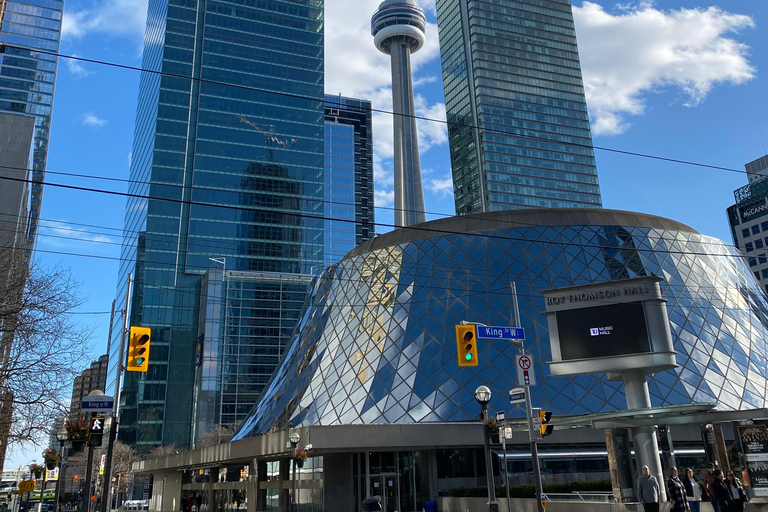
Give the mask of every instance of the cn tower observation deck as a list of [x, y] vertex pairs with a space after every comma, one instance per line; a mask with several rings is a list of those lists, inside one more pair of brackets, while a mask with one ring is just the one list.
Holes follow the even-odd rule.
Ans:
[[408, 226], [426, 221], [415, 115], [414, 99], [410, 61], [410, 55], [420, 49], [425, 42], [426, 16], [414, 0], [385, 0], [373, 14], [371, 22], [371, 30], [376, 48], [391, 57], [392, 80], [394, 140], [395, 227]]

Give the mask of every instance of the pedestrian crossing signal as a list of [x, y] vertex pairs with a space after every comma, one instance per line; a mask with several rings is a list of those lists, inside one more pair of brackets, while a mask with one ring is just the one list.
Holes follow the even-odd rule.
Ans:
[[455, 325], [456, 334], [458, 366], [462, 367], [478, 366], [477, 343], [476, 331], [474, 325]]

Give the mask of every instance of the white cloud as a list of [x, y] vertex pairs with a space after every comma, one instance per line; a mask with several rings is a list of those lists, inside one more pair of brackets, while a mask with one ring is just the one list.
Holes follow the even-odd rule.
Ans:
[[749, 47], [725, 36], [754, 25], [754, 20], [748, 16], [728, 13], [716, 7], [684, 9], [665, 11], [657, 9], [648, 1], [618, 6], [616, 13], [607, 13], [601, 5], [585, 1], [581, 7], [573, 7], [586, 93], [595, 135], [613, 135], [622, 133], [629, 128], [626, 116], [643, 114], [645, 110], [645, 94], [676, 87], [683, 95], [682, 105], [693, 107], [705, 99], [712, 87], [721, 83], [741, 84], [753, 78], [756, 70], [747, 61]]
[[96, 8], [83, 10], [72, 13], [65, 13], [62, 22], [62, 38], [83, 38], [87, 33], [97, 32], [105, 34], [130, 37], [139, 40], [143, 40], [145, 32], [148, 0], [102, 0]]
[[431, 179], [428, 184], [428, 189], [434, 194], [444, 198], [453, 195], [453, 179], [449, 176], [443, 179]]
[[384, 207], [389, 207], [394, 205], [394, 190], [387, 191], [381, 190], [374, 190], [374, 203], [375, 207], [379, 208]]
[[98, 127], [102, 127], [108, 122], [92, 113], [88, 112], [81, 115], [81, 123], [87, 126]]
[[[71, 58], [65, 59], [67, 67], [69, 72], [79, 78], [86, 77], [92, 73], [84, 67], [78, 60]], [[73, 53], [72, 57], [77, 57], [79, 56]]]
[[420, 77], [413, 79], [413, 85], [414, 89], [419, 87], [425, 84], [434, 83], [438, 81], [438, 77], [434, 75], [428, 75]]
[[41, 241], [51, 246], [64, 247], [71, 247], [80, 242], [95, 243], [102, 245], [119, 243], [119, 241], [102, 234], [93, 233], [81, 228], [75, 228], [63, 221], [59, 220], [50, 220], [48, 221], [41, 221]]

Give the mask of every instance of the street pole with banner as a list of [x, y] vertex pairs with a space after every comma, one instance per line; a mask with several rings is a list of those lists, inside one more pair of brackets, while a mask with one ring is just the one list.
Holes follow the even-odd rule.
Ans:
[[508, 465], [506, 441], [507, 437], [507, 431], [512, 429], [506, 426], [506, 422], [504, 412], [498, 412], [496, 415], [497, 426], [499, 430], [499, 434], [502, 445], [504, 458], [504, 476], [506, 495], [508, 512], [511, 512], [510, 490], [509, 483], [509, 469]]
[[737, 429], [740, 448], [743, 455], [750, 488], [754, 497], [764, 497], [768, 496], [768, 431], [765, 425], [756, 425], [738, 425]]

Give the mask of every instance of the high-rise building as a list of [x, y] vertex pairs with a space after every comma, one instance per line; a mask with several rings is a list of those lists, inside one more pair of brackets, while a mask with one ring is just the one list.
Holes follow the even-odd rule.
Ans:
[[768, 293], [768, 154], [745, 165], [748, 177], [749, 184], [734, 191], [735, 204], [728, 208], [727, 212], [734, 243], [746, 260], [753, 274], [764, 290]]
[[[323, 264], [323, 188], [323, 120], [324, 37], [323, 0], [252, 2], [226, 0], [210, 3], [179, 0], [149, 0], [143, 68], [167, 74], [142, 73], [131, 170], [133, 198], [128, 201], [116, 304], [124, 304], [128, 274], [135, 278], [130, 305], [130, 325], [152, 328], [149, 372], [127, 372], [122, 387], [120, 438], [143, 452], [163, 443], [187, 447], [192, 439], [193, 394], [202, 279], [206, 271], [224, 261], [227, 270], [308, 274]], [[110, 368], [108, 395], [114, 391], [115, 363]], [[119, 332], [120, 320], [117, 315], [114, 332]], [[112, 342], [113, 357], [120, 343]]]
[[414, 0], [384, 0], [372, 16], [371, 30], [376, 48], [391, 57], [394, 143], [394, 218], [396, 227], [408, 226], [426, 221], [418, 144], [410, 55], [420, 49], [425, 42], [426, 16]]
[[352, 248], [374, 237], [375, 227], [373, 200], [373, 163], [371, 103], [366, 100], [329, 95], [325, 99], [325, 247], [324, 267], [339, 262]]
[[437, 13], [455, 200], [457, 214], [534, 207], [602, 207], [570, 0], [437, 0]]
[[[57, 64], [64, 0], [3, 0], [0, 4], [0, 111], [34, 116], [34, 139], [28, 221], [26, 227], [27, 249], [32, 250], [38, 227], [44, 183]], [[28, 174], [22, 169], [17, 169], [15, 177], [26, 178]]]
[[98, 390], [104, 392], [106, 387], [108, 364], [108, 355], [104, 354], [97, 360], [91, 363], [90, 367], [85, 369], [80, 375], [74, 378], [69, 415], [70, 420], [74, 420], [81, 416], [81, 409], [83, 398], [88, 396], [93, 391]]

